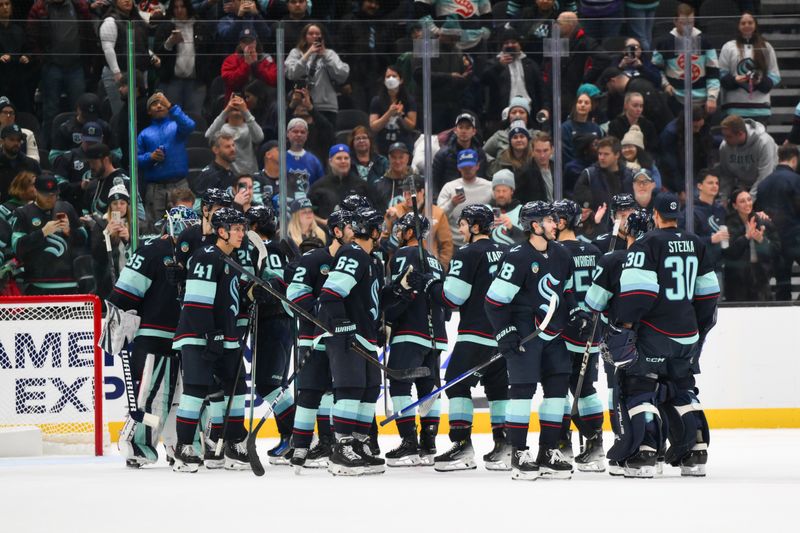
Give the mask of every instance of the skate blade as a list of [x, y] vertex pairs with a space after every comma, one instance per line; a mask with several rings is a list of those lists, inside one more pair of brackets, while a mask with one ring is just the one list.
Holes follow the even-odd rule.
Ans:
[[534, 481], [540, 477], [540, 471], [523, 471], [516, 469], [512, 469], [512, 480]]
[[609, 466], [608, 471], [609, 474], [614, 477], [623, 477], [624, 475], [624, 468], [619, 466]]
[[274, 466], [286, 466], [290, 465], [290, 461], [284, 457], [269, 457], [268, 460], [269, 464], [273, 465]]
[[549, 469], [550, 468], [540, 467], [539, 477], [542, 479], [546, 479], [563, 480], [571, 479], [572, 475], [572, 471], [561, 471]]
[[706, 477], [706, 472], [705, 465], [695, 465], [693, 466], [681, 466], [681, 476], [686, 477]]
[[664, 471], [664, 466], [665, 462], [663, 461], [658, 461], [656, 465], [656, 475], [661, 476], [663, 475]]
[[486, 470], [493, 471], [510, 471], [511, 469], [510, 460], [510, 456], [508, 462], [503, 460], [495, 461], [484, 461], [484, 466]]
[[653, 478], [655, 474], [656, 469], [655, 465], [651, 466], [645, 466], [638, 468], [634, 468], [624, 467], [624, 478], [637, 478], [646, 479]]
[[328, 467], [329, 463], [328, 458], [322, 458], [324, 459], [307, 460], [303, 466], [303, 468], [310, 469], [323, 469]]
[[250, 470], [251, 468], [250, 464], [246, 462], [243, 462], [235, 460], [226, 460], [224, 466], [224, 470], [237, 471], [246, 470]]
[[379, 475], [385, 473], [386, 469], [386, 465], [378, 465], [371, 467], [367, 467], [362, 474], [368, 476], [373, 475]]
[[193, 464], [185, 463], [179, 460], [176, 460], [172, 467], [173, 472], [188, 473], [195, 473], [199, 470], [199, 465]]
[[341, 476], [354, 477], [364, 475], [365, 471], [365, 467], [346, 467], [333, 463], [329, 463], [328, 468], [329, 473], [335, 476]]
[[434, 460], [435, 458], [435, 454], [431, 454], [427, 455], [420, 454], [420, 465], [424, 467], [427, 467], [434, 466], [435, 462]]
[[576, 467], [578, 471], [582, 472], [597, 473], [601, 473], [606, 471], [604, 460], [601, 460], [589, 462], [590, 463], [576, 463]]
[[440, 462], [434, 464], [434, 469], [439, 472], [461, 471], [464, 470], [473, 470], [477, 468], [477, 466], [474, 460], [461, 460], [447, 463]]
[[204, 465], [206, 469], [210, 470], [223, 469], [225, 466], [225, 460], [204, 460]]
[[412, 455], [399, 458], [386, 458], [386, 462], [388, 467], [411, 467], [420, 466], [422, 462], [421, 458], [417, 455]]

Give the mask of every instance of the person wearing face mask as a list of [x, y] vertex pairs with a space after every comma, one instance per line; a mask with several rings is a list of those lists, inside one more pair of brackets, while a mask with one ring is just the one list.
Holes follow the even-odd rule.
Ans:
[[[541, 71], [536, 63], [522, 51], [521, 38], [514, 30], [505, 30], [497, 41], [501, 43], [501, 49], [494, 58], [488, 61], [487, 67], [481, 75], [481, 82], [489, 91], [487, 114], [492, 118], [499, 117], [504, 107], [511, 108], [514, 101], [521, 97], [528, 102], [528, 115], [535, 109], [537, 120], [548, 121], [550, 114], [550, 97], [543, 80]], [[488, 124], [490, 131], [498, 126], [496, 122]]]
[[413, 97], [406, 89], [397, 66], [391, 66], [386, 69], [384, 76], [384, 86], [372, 100], [370, 106], [370, 128], [376, 136], [376, 144], [380, 153], [386, 153], [389, 147], [396, 142], [402, 142], [411, 149], [413, 142], [413, 131], [416, 127], [417, 121], [417, 105]]

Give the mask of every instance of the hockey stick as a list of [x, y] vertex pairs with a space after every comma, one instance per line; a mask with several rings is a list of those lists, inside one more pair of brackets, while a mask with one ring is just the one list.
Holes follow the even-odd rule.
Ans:
[[[590, 355], [592, 344], [594, 338], [601, 314], [597, 312], [593, 314], [591, 331], [583, 353], [581, 366], [571, 408], [570, 415], [572, 421], [578, 413], [578, 403], [583, 385]], [[617, 236], [620, 226], [620, 219], [615, 220], [607, 254], [613, 252], [616, 242]], [[578, 430], [580, 436], [580, 428]]]
[[119, 355], [122, 361], [123, 375], [129, 412], [129, 416], [120, 432], [118, 443], [126, 442], [132, 439], [136, 423], [143, 423], [147, 426], [154, 428], [158, 427], [160, 420], [158, 416], [151, 414], [139, 409], [136, 395], [134, 389], [133, 381], [129, 358], [129, 354], [127, 349], [123, 349]]
[[[257, 361], [258, 320], [258, 304], [253, 302], [254, 309], [252, 313], [251, 348], [251, 366], [250, 377], [251, 381], [249, 403], [250, 401], [249, 414], [249, 427], [252, 427], [254, 416], [254, 407], [256, 391]], [[246, 232], [248, 239], [258, 251], [258, 257], [256, 265], [256, 272], [260, 272], [266, 255], [266, 249], [260, 236], [254, 230], [250, 230]], [[260, 247], [257, 243], [261, 243]]]
[[[487, 367], [493, 363], [506, 355], [506, 351], [495, 354], [488, 360], [462, 373], [443, 385], [435, 389], [428, 394], [382, 421], [381, 424], [383, 426], [411, 411], [411, 410], [420, 405], [420, 412], [428, 412], [440, 393]], [[540, 324], [535, 330], [520, 341], [520, 347], [543, 332], [548, 325], [556, 309], [558, 298], [555, 292], [551, 297], [546, 315]]]
[[[224, 255], [222, 257], [227, 264], [255, 283], [260, 286], [274, 297], [282, 302], [294, 312], [301, 317], [323, 331], [328, 336], [332, 336], [331, 331], [316, 318], [294, 302], [287, 298], [268, 283], [246, 270], [240, 265], [228, 256]], [[351, 350], [371, 364], [380, 368], [389, 374], [393, 379], [409, 381], [430, 375], [430, 369], [426, 367], [418, 367], [406, 369], [391, 369], [380, 362], [354, 341], [350, 346]]]

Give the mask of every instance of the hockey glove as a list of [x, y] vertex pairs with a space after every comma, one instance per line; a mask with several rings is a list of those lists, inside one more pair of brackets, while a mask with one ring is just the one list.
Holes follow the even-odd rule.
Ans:
[[344, 338], [347, 346], [348, 345], [355, 341], [356, 326], [352, 321], [347, 318], [337, 318], [332, 321], [332, 332], [334, 336]]
[[408, 275], [408, 283], [413, 290], [419, 293], [427, 294], [431, 286], [436, 280], [435, 276], [430, 273], [422, 273], [415, 271], [411, 271]]
[[210, 361], [215, 361], [222, 357], [224, 350], [223, 346], [224, 336], [222, 330], [214, 330], [216, 331], [206, 333], [206, 348], [203, 354], [203, 358]]
[[186, 271], [180, 264], [176, 263], [170, 263], [165, 265], [165, 278], [171, 285], [176, 286], [182, 285], [186, 280], [187, 275]]
[[570, 311], [569, 325], [577, 331], [578, 335], [578, 339], [582, 342], [588, 341], [591, 330], [592, 318], [590, 313], [578, 307], [576, 307]]
[[251, 290], [254, 301], [261, 305], [272, 304], [276, 299], [269, 291], [259, 284], [254, 284]]
[[604, 341], [600, 345], [600, 351], [602, 356], [605, 361], [619, 368], [623, 368], [628, 367], [633, 364], [638, 360], [638, 354], [636, 346], [637, 335], [634, 330], [613, 325], [609, 325], [607, 335]]
[[519, 354], [525, 351], [524, 347], [521, 344], [521, 339], [515, 326], [509, 326], [496, 334], [496, 340], [498, 344], [498, 350], [502, 353], [508, 355], [514, 355]]

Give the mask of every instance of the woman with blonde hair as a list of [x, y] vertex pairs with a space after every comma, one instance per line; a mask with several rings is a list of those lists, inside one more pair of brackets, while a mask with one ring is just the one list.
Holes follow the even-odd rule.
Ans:
[[117, 184], [110, 189], [108, 199], [108, 206], [105, 213], [101, 216], [96, 214], [83, 218], [89, 224], [91, 237], [91, 249], [94, 265], [97, 295], [103, 298], [107, 297], [113, 288], [114, 281], [118, 278], [127, 261], [130, 250], [131, 240], [130, 230], [131, 222], [130, 195], [123, 184]]
[[302, 254], [311, 249], [325, 246], [327, 238], [325, 231], [317, 225], [311, 202], [308, 198], [298, 198], [292, 202], [290, 207], [291, 217], [288, 224], [288, 232], [292, 247]]

